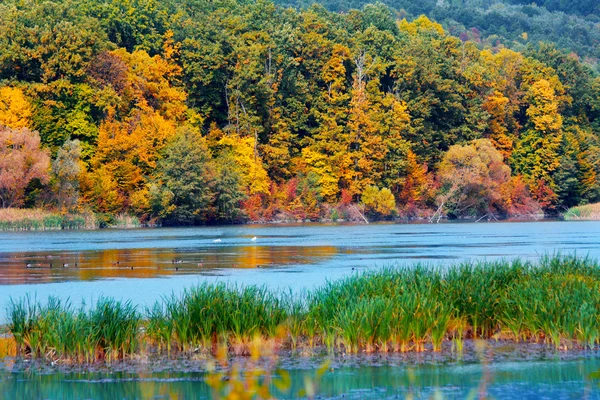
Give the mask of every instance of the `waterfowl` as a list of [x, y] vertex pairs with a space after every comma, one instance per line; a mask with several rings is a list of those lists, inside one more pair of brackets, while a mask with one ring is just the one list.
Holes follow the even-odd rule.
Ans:
[[63, 263], [63, 268], [65, 268], [69, 267], [69, 264], [67, 263]]
[[251, 240], [252, 242], [256, 242], [257, 241], [257, 237], [253, 237]]
[[31, 268], [32, 266], [32, 264], [28, 263], [26, 264], [26, 268]]
[[216, 239], [212, 241], [215, 243], [219, 243], [223, 241], [220, 239]]

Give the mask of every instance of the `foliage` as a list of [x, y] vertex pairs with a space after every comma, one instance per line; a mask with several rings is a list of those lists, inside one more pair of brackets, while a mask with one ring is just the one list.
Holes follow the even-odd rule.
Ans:
[[383, 187], [380, 191], [376, 186], [367, 186], [362, 194], [361, 199], [366, 208], [369, 212], [386, 216], [390, 215], [395, 209], [396, 204], [394, 196], [389, 189]]
[[26, 189], [30, 182], [36, 179], [43, 183], [49, 182], [49, 165], [50, 159], [47, 151], [40, 148], [40, 138], [38, 134], [25, 128], [16, 129], [0, 126], [0, 200], [2, 208], [19, 206], [23, 203]]
[[56, 157], [52, 162], [52, 172], [55, 179], [56, 179], [55, 188], [56, 201], [61, 208], [70, 209], [77, 205], [79, 197], [79, 178], [82, 170], [80, 162], [81, 152], [80, 142], [77, 140], [72, 141], [66, 141], [57, 153]]
[[454, 217], [458, 217], [471, 214], [480, 215], [492, 214], [498, 211], [503, 211], [503, 200], [501, 196], [501, 187], [510, 180], [510, 168], [504, 164], [502, 154], [494, 148], [491, 142], [486, 139], [478, 139], [467, 145], [461, 146], [453, 145], [445, 155], [440, 165], [439, 174], [442, 189], [438, 199], [439, 207], [446, 209], [448, 214]]
[[0, 124], [1, 124], [13, 129], [30, 127], [31, 119], [32, 112], [30, 103], [25, 97], [21, 89], [8, 86], [0, 88]]
[[151, 202], [153, 211], [168, 224], [190, 225], [206, 219], [208, 207], [211, 203], [213, 194], [211, 188], [214, 183], [214, 166], [205, 139], [193, 128], [185, 127], [180, 129], [177, 135], [172, 142], [168, 144], [165, 150], [165, 158], [159, 162], [157, 175], [159, 180], [151, 190]]
[[[592, 15], [585, 16], [578, 2], [572, 15], [564, 15], [565, 7], [546, 1], [546, 8], [513, 1], [420, 2], [397, 0], [363, 6], [362, 0], [343, 4], [322, 0], [329, 9], [362, 8], [345, 13], [331, 12], [319, 4], [295, 10], [267, 2], [220, 1], [213, 3], [168, 0], [163, 2], [56, 0], [47, 2], [7, 0], [0, 7], [0, 21], [7, 27], [0, 35], [0, 122], [12, 129], [38, 130], [41, 144], [53, 157], [54, 177], [49, 184], [35, 181], [24, 192], [27, 206], [36, 206], [53, 191], [59, 206], [69, 208], [77, 204], [103, 214], [134, 214], [142, 220], [168, 224], [195, 224], [219, 221], [268, 220], [284, 215], [297, 219], [329, 218], [332, 209], [362, 202], [373, 211], [372, 218], [394, 215], [396, 208], [406, 216], [425, 214], [440, 206], [450, 216], [502, 216], [537, 212], [540, 205], [548, 214], [600, 199], [600, 79], [594, 69], [599, 39]], [[197, 132], [190, 139], [201, 148], [185, 168], [204, 183], [194, 188], [174, 166], [188, 149], [178, 137], [184, 129]], [[449, 160], [464, 157], [477, 162], [468, 168], [450, 167]], [[385, 202], [372, 202], [369, 187], [385, 188]], [[80, 174], [76, 173], [73, 141], [80, 141]], [[558, 43], [538, 43], [543, 31]], [[472, 151], [494, 158], [478, 162]], [[72, 164], [68, 177], [56, 168]], [[488, 140], [480, 150], [474, 142]], [[455, 180], [461, 174], [472, 183]]]

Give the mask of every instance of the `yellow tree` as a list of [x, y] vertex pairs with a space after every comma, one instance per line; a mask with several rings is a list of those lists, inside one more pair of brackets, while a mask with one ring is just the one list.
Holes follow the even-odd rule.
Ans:
[[[522, 136], [516, 146], [511, 159], [516, 171], [524, 176], [526, 180], [533, 188], [533, 193], [544, 193], [544, 197], [555, 197], [547, 190], [536, 190], [538, 186], [548, 186], [549, 191], [555, 191], [556, 187], [552, 177], [553, 172], [558, 168], [559, 164], [558, 150], [560, 146], [562, 123], [562, 117], [559, 113], [559, 103], [554, 89], [549, 81], [542, 79], [530, 85], [527, 98], [529, 105], [526, 113], [529, 118], [529, 128]], [[541, 200], [540, 195], [535, 198]]]
[[218, 147], [231, 152], [241, 177], [241, 183], [248, 195], [262, 194], [269, 195], [271, 183], [261, 158], [258, 154], [256, 140], [253, 136], [240, 137], [238, 134], [233, 133], [224, 135], [218, 143]]
[[335, 201], [339, 193], [343, 178], [351, 176], [351, 158], [348, 150], [349, 138], [345, 129], [349, 96], [346, 90], [346, 70], [345, 63], [349, 58], [349, 49], [345, 46], [337, 44], [332, 47], [331, 55], [323, 67], [321, 75], [326, 87], [322, 94], [326, 108], [318, 114], [319, 126], [314, 135], [306, 140], [307, 144], [302, 151], [302, 159], [299, 163], [298, 169], [307, 175], [312, 174], [318, 177], [319, 184], [322, 197], [329, 201]]
[[493, 216], [496, 211], [503, 211], [502, 186], [510, 180], [511, 173], [510, 169], [503, 161], [502, 155], [492, 144], [488, 139], [478, 139], [464, 146], [458, 145], [451, 146], [444, 156], [438, 170], [438, 176], [441, 186], [437, 201], [439, 213], [443, 210], [450, 216], [457, 217], [465, 215], [475, 216], [488, 214]]
[[[172, 83], [179, 72], [179, 67], [158, 56], [151, 57], [144, 51], [136, 51], [129, 53], [123, 48], [110, 53], [111, 65], [123, 64], [125, 69], [118, 80], [107, 79], [118, 96], [119, 102], [114, 106], [107, 109], [107, 116], [100, 126], [98, 136], [98, 146], [91, 163], [90, 176], [86, 181], [95, 181], [112, 191], [117, 189], [118, 195], [112, 197], [111, 205], [104, 207], [113, 209], [130, 206], [132, 202], [136, 204], [136, 208], [146, 208], [148, 192], [147, 185], [150, 177], [161, 157], [161, 153], [170, 139], [174, 137], [178, 126], [188, 118], [195, 119], [194, 114], [189, 112], [185, 104], [186, 94]], [[84, 196], [93, 198], [95, 189], [89, 185], [82, 185], [83, 190], [92, 191]], [[107, 72], [100, 76], [111, 75]]]
[[30, 126], [32, 113], [31, 106], [29, 102], [24, 95], [21, 89], [8, 86], [0, 88], [0, 125], [4, 125], [14, 129], [21, 128], [26, 128]]

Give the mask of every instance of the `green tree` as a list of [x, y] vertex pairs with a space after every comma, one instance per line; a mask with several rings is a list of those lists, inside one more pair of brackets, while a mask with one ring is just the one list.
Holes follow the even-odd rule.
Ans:
[[215, 216], [217, 220], [228, 222], [240, 222], [245, 216], [240, 203], [247, 198], [243, 188], [243, 184], [235, 158], [230, 152], [225, 152], [215, 159], [216, 173], [216, 178], [214, 184], [214, 204]]
[[79, 180], [81, 172], [81, 146], [79, 140], [69, 140], [64, 143], [62, 147], [58, 150], [56, 158], [52, 162], [52, 174], [54, 178], [54, 193], [56, 201], [60, 208], [71, 209], [78, 204], [79, 196]]
[[158, 179], [151, 193], [151, 202], [154, 214], [160, 218], [165, 225], [191, 225], [205, 222], [210, 216], [209, 208], [213, 202], [214, 194], [215, 167], [205, 139], [198, 130], [190, 127], [184, 127], [179, 129], [173, 141], [169, 143], [165, 149], [165, 157], [158, 163], [157, 172]]

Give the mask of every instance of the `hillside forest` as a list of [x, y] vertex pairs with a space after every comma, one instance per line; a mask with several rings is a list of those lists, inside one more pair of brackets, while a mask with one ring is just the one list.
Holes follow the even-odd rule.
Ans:
[[430, 217], [503, 217], [560, 213], [573, 206], [600, 201], [600, 79], [597, 74], [598, 44], [598, 8], [575, 7], [568, 16], [559, 1], [527, 7], [517, 2], [474, 5], [472, 14], [529, 7], [541, 14], [579, 19], [588, 44], [571, 34], [569, 42], [554, 40], [550, 30], [544, 41], [540, 30], [524, 31], [520, 25], [484, 35], [460, 18], [463, 29], [435, 16], [440, 2], [430, 10], [411, 9], [409, 2], [393, 4], [295, 4], [242, 0], [4, 0], [0, 6], [0, 176], [0, 208], [40, 208], [68, 213], [93, 212], [102, 215], [132, 214], [148, 223], [170, 225], [285, 220], [353, 219], [362, 212], [370, 219]]

